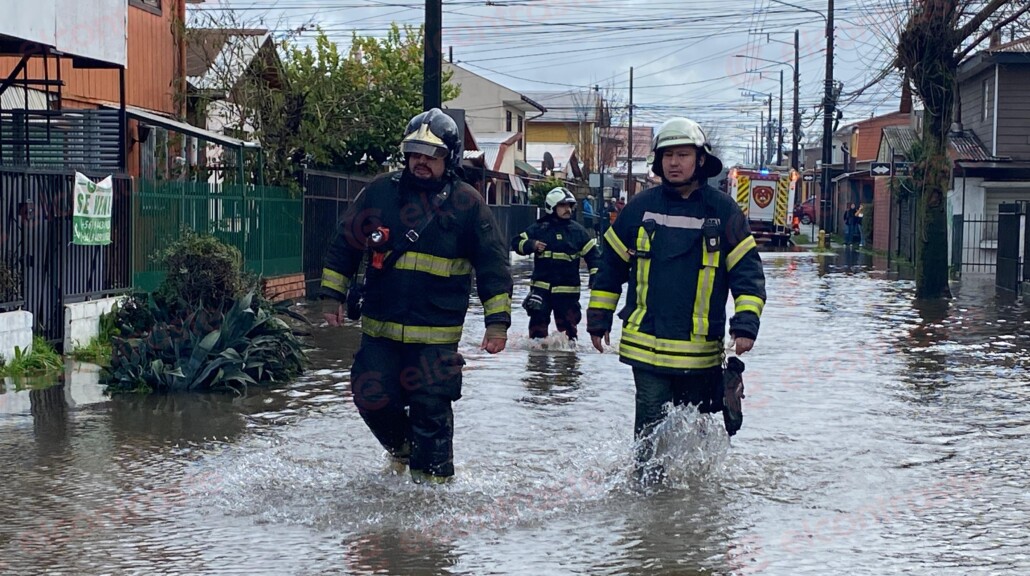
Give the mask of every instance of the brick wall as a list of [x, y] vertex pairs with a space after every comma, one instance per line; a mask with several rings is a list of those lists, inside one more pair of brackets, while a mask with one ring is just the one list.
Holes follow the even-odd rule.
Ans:
[[872, 245], [874, 249], [885, 251], [890, 250], [890, 233], [891, 197], [889, 185], [890, 179], [883, 177], [874, 178], [874, 200], [873, 205], [874, 219], [872, 237]]
[[306, 294], [304, 273], [292, 275], [267, 278], [263, 279], [263, 288], [265, 296], [274, 301], [280, 301], [288, 299], [303, 299]]

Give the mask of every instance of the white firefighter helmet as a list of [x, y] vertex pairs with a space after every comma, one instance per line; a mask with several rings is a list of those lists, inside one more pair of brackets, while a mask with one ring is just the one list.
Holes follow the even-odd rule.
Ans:
[[722, 170], [723, 165], [720, 159], [712, 154], [712, 149], [703, 130], [697, 122], [684, 117], [678, 117], [667, 120], [659, 127], [652, 140], [651, 153], [648, 161], [654, 174], [659, 176], [663, 175], [661, 164], [661, 149], [677, 146], [692, 145], [697, 148], [699, 159], [705, 157], [704, 163], [695, 170], [696, 177], [705, 178], [719, 174]]
[[555, 187], [546, 194], [544, 201], [544, 209], [547, 214], [553, 214], [556, 206], [560, 204], [569, 204], [576, 205], [577, 202], [574, 195], [570, 191], [563, 187]]

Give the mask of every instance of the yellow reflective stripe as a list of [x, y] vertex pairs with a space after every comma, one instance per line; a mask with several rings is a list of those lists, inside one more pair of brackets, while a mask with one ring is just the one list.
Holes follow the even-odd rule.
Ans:
[[694, 340], [684, 340], [660, 338], [637, 330], [623, 330], [622, 341], [630, 343], [639, 348], [643, 348], [662, 353], [687, 354], [698, 356], [708, 356], [721, 353], [723, 349], [720, 341]]
[[485, 316], [501, 313], [511, 313], [511, 297], [505, 293], [490, 298], [485, 302], [483, 304]]
[[573, 293], [577, 294], [581, 291], [579, 286], [551, 286], [551, 293]]
[[545, 290], [550, 290], [550, 284], [546, 282], [540, 281], [531, 281], [531, 287], [538, 288]]
[[578, 255], [582, 257], [591, 251], [596, 245], [596, 240], [591, 238], [581, 250]]
[[741, 295], [734, 298], [735, 306], [735, 312], [738, 313], [745, 311], [749, 311], [754, 313], [760, 317], [764, 308], [765, 303], [760, 297], [749, 295]]
[[447, 344], [459, 342], [462, 334], [462, 326], [449, 326], [439, 327], [402, 325], [398, 323], [380, 321], [365, 316], [362, 320], [362, 332], [371, 337], [385, 338], [404, 343], [437, 344]]
[[472, 266], [469, 260], [461, 258], [451, 259], [423, 253], [410, 251], [404, 253], [396, 262], [395, 266], [397, 269], [422, 272], [437, 276], [446, 277], [466, 275], [471, 274]]
[[703, 338], [709, 333], [709, 316], [710, 302], [714, 288], [716, 273], [718, 268], [720, 252], [709, 252], [703, 248], [703, 264], [698, 274], [693, 313], [693, 334], [695, 338]]
[[[636, 262], [637, 267], [635, 308], [627, 322], [627, 328], [632, 329], [640, 328], [639, 327], [647, 310], [647, 304], [648, 282], [651, 262], [651, 258], [638, 258]], [[638, 253], [645, 253], [650, 252], [651, 247], [650, 238], [643, 226], [638, 228], [637, 242], [636, 245]]]
[[591, 308], [601, 309], [615, 311], [617, 307], [619, 296], [619, 294], [615, 293], [598, 290], [592, 290], [588, 307]]
[[340, 273], [328, 268], [323, 268], [321, 286], [334, 290], [340, 293], [346, 293], [350, 282], [349, 279]]
[[523, 232], [520, 235], [521, 240], [518, 245], [518, 251], [525, 254], [525, 244], [529, 239], [527, 233]]
[[599, 270], [599, 268], [595, 268], [597, 267], [593, 268], [590, 268], [589, 270], [589, 274], [592, 275], [596, 274]]
[[619, 354], [626, 358], [658, 367], [689, 370], [710, 368], [721, 365], [723, 358], [723, 349], [720, 342], [660, 339], [653, 336], [635, 331], [624, 330], [619, 346]]
[[630, 257], [628, 250], [616, 233], [613, 227], [609, 227], [604, 237], [615, 252], [623, 261], [628, 262]]
[[740, 242], [734, 249], [730, 251], [727, 257], [727, 269], [732, 270], [735, 266], [751, 249], [756, 247], [756, 242], [753, 236], [750, 235]]
[[579, 256], [575, 255], [570, 255], [566, 253], [558, 252], [545, 251], [537, 255], [541, 258], [549, 258], [557, 260], [567, 261], [571, 261]]

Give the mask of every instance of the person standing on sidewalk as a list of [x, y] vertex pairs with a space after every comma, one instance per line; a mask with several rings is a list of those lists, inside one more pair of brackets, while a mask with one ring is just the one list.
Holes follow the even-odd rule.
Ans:
[[565, 187], [555, 187], [547, 193], [544, 199], [544, 216], [511, 241], [511, 248], [518, 254], [535, 256], [530, 293], [524, 304], [530, 317], [529, 336], [535, 340], [547, 337], [552, 311], [557, 330], [565, 333], [571, 344], [575, 344], [578, 334], [578, 325], [582, 318], [580, 302], [580, 260], [585, 260], [589, 271], [591, 284], [597, 271], [600, 255], [596, 241], [582, 225], [572, 219], [577, 198]]
[[[397, 464], [407, 463], [414, 482], [442, 483], [454, 476], [452, 403], [461, 397], [463, 356], [456, 350], [462, 335], [474, 270], [479, 299], [483, 302], [486, 331], [481, 347], [492, 355], [504, 350], [511, 317], [512, 280], [508, 255], [494, 218], [477, 191], [459, 178], [463, 139], [453, 119], [437, 108], [416, 115], [406, 127], [400, 148], [405, 158], [405, 169], [378, 177], [361, 192], [345, 214], [328, 249], [322, 281], [322, 295], [341, 302], [336, 312], [325, 316], [329, 325], [342, 325], [348, 290], [360, 290], [361, 310], [348, 310], [348, 317], [361, 316], [362, 339], [351, 369], [352, 397], [363, 420]], [[365, 257], [365, 282], [359, 287], [351, 284]]]
[[732, 399], [724, 398], [723, 371], [726, 304], [731, 291], [734, 297], [735, 313], [729, 322], [737, 356], [751, 350], [758, 334], [761, 314], [766, 301], [765, 280], [761, 260], [747, 221], [734, 199], [707, 184], [707, 179], [722, 172], [722, 161], [714, 155], [701, 126], [688, 118], [673, 118], [660, 125], [652, 142], [652, 171], [663, 179], [661, 184], [632, 197], [606, 234], [602, 262], [592, 290], [587, 315], [587, 329], [597, 350], [605, 350], [623, 285], [628, 282], [626, 302], [618, 317], [624, 322], [619, 347], [620, 360], [632, 367], [636, 388], [635, 435], [638, 440], [636, 476], [644, 486], [662, 482], [665, 471], [654, 462], [656, 448], [652, 431], [665, 417], [666, 403], [697, 405], [701, 412], [723, 411], [724, 401], [739, 402], [743, 389]]

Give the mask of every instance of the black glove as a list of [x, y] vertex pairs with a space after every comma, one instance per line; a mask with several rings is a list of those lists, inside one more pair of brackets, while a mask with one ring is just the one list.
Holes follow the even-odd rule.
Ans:
[[727, 361], [727, 365], [723, 372], [723, 412], [725, 428], [730, 436], [734, 435], [742, 426], [742, 405], [741, 400], [745, 398], [742, 374], [745, 369], [744, 363], [738, 357], [730, 357]]
[[606, 333], [610, 332], [613, 321], [614, 312], [596, 308], [588, 308], [586, 313], [587, 321], [587, 331], [590, 335], [600, 337]]

